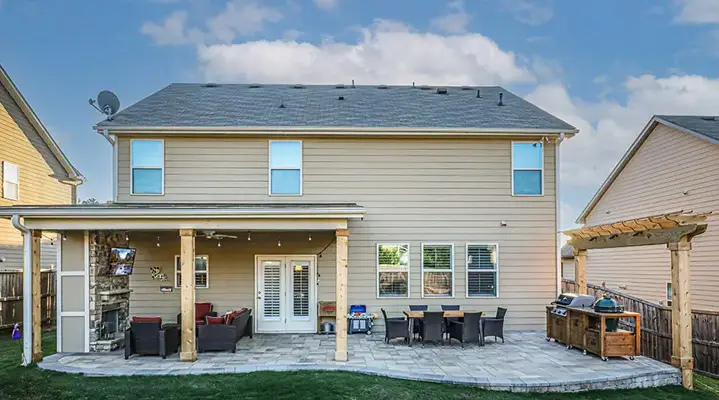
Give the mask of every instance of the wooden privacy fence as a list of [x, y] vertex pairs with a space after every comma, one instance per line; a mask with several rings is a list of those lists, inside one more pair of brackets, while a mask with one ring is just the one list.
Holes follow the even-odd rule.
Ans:
[[[598, 298], [607, 293], [611, 294], [627, 311], [639, 312], [642, 316], [641, 327], [641, 349], [642, 355], [667, 363], [671, 363], [672, 350], [671, 321], [671, 308], [628, 295], [605, 287], [587, 283], [588, 294]], [[696, 371], [714, 377], [719, 377], [719, 311], [692, 310], [693, 354]], [[562, 279], [562, 292], [576, 292], [574, 280]], [[621, 324], [628, 326], [633, 325], [628, 321], [621, 320]]]
[[[23, 317], [23, 275], [22, 271], [0, 271], [0, 328], [7, 328], [11, 327], [16, 323], [22, 323]], [[56, 312], [56, 271], [48, 270], [41, 271], [41, 314], [43, 323], [54, 323]]]

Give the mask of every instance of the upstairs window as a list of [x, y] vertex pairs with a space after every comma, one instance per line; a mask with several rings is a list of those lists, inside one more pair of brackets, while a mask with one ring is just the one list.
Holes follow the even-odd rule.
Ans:
[[467, 280], [466, 284], [468, 297], [498, 297], [498, 244], [467, 244]]
[[453, 275], [454, 257], [454, 244], [428, 244], [422, 243], [422, 275], [423, 297], [453, 297], [454, 293]]
[[400, 298], [405, 298], [409, 297], [409, 244], [377, 244], [377, 263], [378, 297], [383, 298], [393, 297]]
[[[197, 255], [195, 258], [194, 268], [195, 276], [195, 288], [208, 288], [209, 286], [208, 272], [209, 268], [209, 257], [206, 255]], [[175, 288], [181, 288], [181, 257], [178, 255], [175, 256]]]
[[164, 194], [164, 140], [133, 139], [131, 142], [131, 194], [136, 195], [160, 195]]
[[270, 174], [269, 179], [270, 183], [269, 187], [270, 191], [270, 195], [302, 195], [302, 141], [269, 141]]
[[539, 142], [512, 142], [512, 194], [516, 196], [539, 196], [543, 195], [543, 145]]
[[3, 198], [11, 200], [19, 200], [19, 167], [16, 165], [5, 161], [2, 162], [3, 172]]

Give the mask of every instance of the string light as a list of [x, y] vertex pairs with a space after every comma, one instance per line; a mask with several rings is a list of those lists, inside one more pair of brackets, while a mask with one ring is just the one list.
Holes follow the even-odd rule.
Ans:
[[281, 243], [280, 239], [278, 239], [277, 246], [280, 247], [281, 247]]
[[248, 230], [247, 240], [250, 241], [251, 241], [251, 234]]
[[128, 242], [129, 242], [130, 238], [129, 239], [129, 234], [127, 231], [125, 234], [125, 241]]
[[312, 236], [310, 233], [309, 236], [308, 240], [311, 241], [312, 241]]
[[62, 240], [64, 241], [67, 240], [67, 233], [65, 232], [63, 232], [61, 236], [62, 236]]
[[217, 247], [221, 247], [221, 242], [222, 241], [218, 240], [217, 245]]
[[161, 246], [160, 243], [160, 237], [158, 236], [157, 238], [156, 247], [160, 247]]

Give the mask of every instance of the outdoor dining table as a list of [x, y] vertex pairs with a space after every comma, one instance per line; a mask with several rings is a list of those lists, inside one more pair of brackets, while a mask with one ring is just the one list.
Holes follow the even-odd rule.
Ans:
[[[409, 310], [403, 312], [409, 321], [409, 330], [410, 340], [413, 340], [414, 336], [414, 325], [412, 322], [413, 319], [424, 319], [424, 311], [415, 311]], [[481, 311], [469, 310], [444, 310], [444, 318], [463, 318], [465, 313], [476, 313]], [[481, 322], [480, 321], [479, 330], [479, 335], [480, 345], [484, 345], [484, 341]], [[482, 317], [486, 314], [482, 312]], [[432, 312], [432, 310], [428, 310], [426, 311]]]

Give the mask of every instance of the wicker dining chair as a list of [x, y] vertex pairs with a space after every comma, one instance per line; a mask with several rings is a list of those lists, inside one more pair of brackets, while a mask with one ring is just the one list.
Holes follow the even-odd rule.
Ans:
[[[413, 331], [415, 336], [418, 336], [421, 329], [422, 321], [422, 320], [418, 318], [414, 318], [412, 322], [413, 326]], [[410, 305], [409, 307], [410, 311], [427, 311], [428, 309], [428, 305]]]
[[466, 343], [474, 342], [481, 343], [480, 336], [480, 320], [483, 312], [478, 312], [476, 313], [464, 313], [464, 321], [458, 321], [450, 320], [448, 323], [448, 330], [450, 345], [451, 343], [451, 339], [455, 339], [461, 342], [462, 346]]
[[482, 342], [485, 337], [492, 336], [495, 338], [495, 342], [498, 337], [502, 339], [502, 343], [504, 343], [503, 330], [504, 318], [507, 312], [507, 309], [499, 307], [495, 317], [486, 317], [481, 319], [482, 327]]
[[423, 344], [428, 341], [434, 341], [443, 343], [443, 337], [444, 311], [439, 311], [435, 312], [425, 311], [420, 333], [420, 338]]
[[403, 318], [388, 318], [385, 310], [381, 309], [383, 316], [385, 324], [385, 343], [389, 344], [389, 340], [396, 338], [404, 338], [406, 342], [411, 344], [410, 340], [411, 340], [409, 333], [409, 321]]

